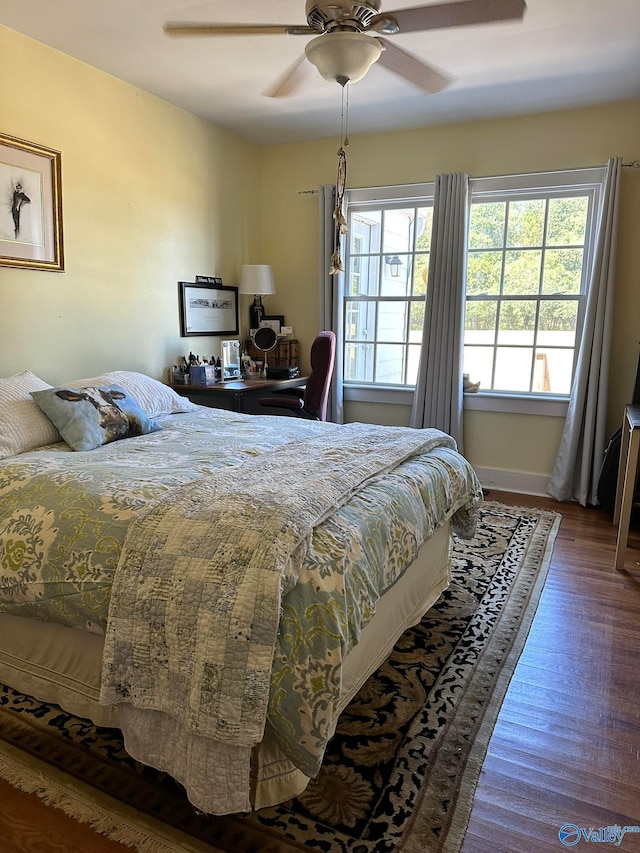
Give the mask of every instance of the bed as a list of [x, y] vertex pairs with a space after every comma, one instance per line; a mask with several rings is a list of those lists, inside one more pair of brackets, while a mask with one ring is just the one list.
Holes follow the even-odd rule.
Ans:
[[263, 808], [298, 795], [317, 772], [340, 712], [388, 654], [400, 635], [432, 606], [449, 582], [451, 532], [470, 539], [482, 493], [475, 474], [449, 437], [439, 431], [312, 422], [285, 417], [250, 416], [196, 406], [164, 385], [137, 372], [116, 371], [54, 388], [28, 371], [0, 381], [0, 669], [0, 682], [99, 724], [121, 728], [129, 754], [178, 778], [196, 809], [217, 814]]

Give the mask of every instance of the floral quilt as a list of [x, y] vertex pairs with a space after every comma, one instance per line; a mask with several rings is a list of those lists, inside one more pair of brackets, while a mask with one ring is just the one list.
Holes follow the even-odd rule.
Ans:
[[[105, 629], [114, 576], [128, 528], [144, 509], [170, 500], [173, 491], [232, 468], [237, 471], [249, 496], [252, 490], [249, 474], [262, 454], [299, 442], [301, 455], [305, 442], [342, 427], [287, 418], [252, 417], [205, 408], [195, 413], [162, 417], [162, 431], [112, 444], [87, 453], [72, 453], [62, 444], [0, 462], [0, 610], [100, 631]], [[412, 455], [391, 470], [370, 476], [364, 486], [315, 527], [298, 572], [283, 577], [281, 625], [273, 655], [267, 723], [288, 756], [309, 775], [314, 775], [321, 759], [343, 655], [352, 647], [374, 610], [377, 599], [415, 557], [420, 545], [449, 517], [460, 536], [471, 537], [482, 492], [471, 468], [456, 451], [450, 438], [428, 452]]]

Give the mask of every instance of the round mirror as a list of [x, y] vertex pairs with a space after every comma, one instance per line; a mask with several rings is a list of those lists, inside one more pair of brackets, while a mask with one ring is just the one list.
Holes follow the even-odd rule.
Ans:
[[266, 353], [274, 349], [277, 345], [278, 341], [278, 337], [275, 331], [271, 327], [259, 327], [253, 334], [252, 341], [255, 347], [259, 350]]

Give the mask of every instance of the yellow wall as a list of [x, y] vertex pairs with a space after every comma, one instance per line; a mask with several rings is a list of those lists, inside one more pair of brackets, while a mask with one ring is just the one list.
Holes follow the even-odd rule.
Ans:
[[161, 379], [167, 366], [189, 349], [201, 355], [219, 347], [218, 338], [181, 338], [178, 320], [177, 282], [198, 274], [222, 276], [224, 283], [236, 285], [240, 263], [255, 262], [259, 251], [259, 148], [108, 75], [0, 26], [0, 52], [6, 80], [0, 88], [0, 131], [62, 151], [64, 226], [66, 273], [0, 268], [0, 377], [28, 368], [52, 383], [88, 375], [106, 369], [137, 369]]
[[[236, 284], [241, 263], [271, 263], [278, 292], [265, 300], [268, 312], [286, 315], [306, 353], [318, 328], [318, 195], [306, 192], [335, 181], [338, 138], [291, 145], [258, 147], [92, 68], [0, 26], [0, 57], [17, 85], [0, 86], [0, 131], [62, 151], [66, 273], [0, 268], [0, 377], [29, 368], [52, 383], [115, 368], [137, 369], [158, 377], [187, 349], [203, 354], [217, 351], [218, 338], [180, 338], [176, 283], [200, 274], [221, 275], [226, 284]], [[362, 136], [352, 126], [348, 151], [348, 186], [357, 187], [430, 181], [437, 173], [466, 170], [472, 177], [598, 165], [616, 153], [628, 161], [640, 157], [640, 104], [636, 101], [584, 109]], [[640, 334], [640, 170], [624, 169], [622, 182], [609, 417], [611, 431], [617, 424], [633, 386]], [[551, 473], [563, 420], [473, 412], [465, 415], [465, 451], [476, 466], [543, 475]], [[395, 424], [408, 423], [408, 407], [349, 404], [346, 417]], [[240, 316], [243, 333], [247, 304], [243, 297]]]
[[[359, 136], [355, 127], [349, 133], [347, 181], [351, 188], [430, 181], [439, 173], [465, 171], [474, 177], [603, 165], [610, 156], [621, 155], [625, 162], [640, 158], [640, 102], [634, 101], [584, 109], [432, 127], [416, 130]], [[274, 265], [279, 306], [304, 346], [311, 342], [318, 328], [318, 197], [303, 192], [335, 181], [337, 138], [308, 143], [268, 147], [261, 150], [262, 224], [262, 260]], [[610, 431], [618, 425], [634, 384], [640, 336], [640, 169], [623, 169], [620, 199], [613, 352], [610, 379], [609, 421]], [[474, 411], [465, 413], [465, 452], [475, 466], [546, 475], [551, 474], [564, 420], [555, 417], [506, 415]], [[408, 407], [348, 403], [346, 420], [374, 420], [382, 423], [407, 424], [410, 412]], [[357, 85], [351, 96], [352, 105], [357, 97]]]

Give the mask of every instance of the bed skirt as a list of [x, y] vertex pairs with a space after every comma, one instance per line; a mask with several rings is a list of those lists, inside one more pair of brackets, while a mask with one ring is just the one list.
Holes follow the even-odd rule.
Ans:
[[[103, 636], [81, 630], [0, 613], [0, 681], [18, 691], [60, 706], [69, 713], [89, 719], [96, 725], [120, 728], [117, 706], [102, 707], [99, 702]], [[415, 561], [378, 602], [375, 615], [362, 632], [360, 641], [345, 658], [339, 707], [340, 711], [346, 706], [369, 676], [386, 658], [402, 633], [420, 620], [450, 582], [450, 526], [447, 522], [422, 547]], [[251, 801], [256, 809], [276, 804], [302, 793], [310, 779], [293, 766], [267, 735], [254, 752], [254, 787]]]

